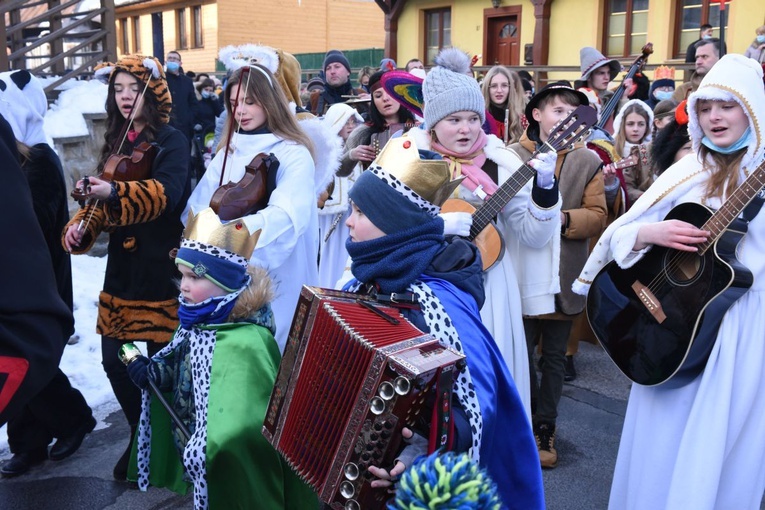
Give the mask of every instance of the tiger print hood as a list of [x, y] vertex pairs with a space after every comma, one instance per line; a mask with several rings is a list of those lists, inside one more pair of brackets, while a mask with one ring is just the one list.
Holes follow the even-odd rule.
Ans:
[[94, 76], [107, 83], [114, 79], [118, 71], [128, 72], [144, 84], [149, 80], [148, 90], [155, 98], [163, 122], [168, 124], [172, 107], [172, 100], [163, 68], [155, 57], [139, 55], [126, 55], [115, 63], [109, 62], [104, 62], [96, 66]]

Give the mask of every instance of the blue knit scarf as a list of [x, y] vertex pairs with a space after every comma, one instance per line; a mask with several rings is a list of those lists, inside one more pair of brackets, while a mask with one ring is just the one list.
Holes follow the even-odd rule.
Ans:
[[389, 293], [405, 290], [408, 285], [421, 275], [444, 244], [443, 231], [443, 220], [438, 216], [431, 221], [391, 234], [370, 241], [354, 242], [349, 238], [346, 242], [346, 248], [352, 260], [351, 270], [356, 279], [364, 283], [376, 283], [382, 293]]

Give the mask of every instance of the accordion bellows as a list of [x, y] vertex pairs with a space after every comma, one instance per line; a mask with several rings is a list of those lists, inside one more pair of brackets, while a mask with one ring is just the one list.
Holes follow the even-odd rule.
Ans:
[[[440, 344], [434, 337], [419, 330], [406, 320], [396, 308], [374, 305], [377, 312], [359, 304], [361, 295], [311, 287], [303, 287], [264, 423], [263, 434], [283, 456], [301, 478], [314, 488], [322, 501], [339, 510], [373, 510], [383, 508], [389, 495], [385, 489], [374, 489], [369, 486], [373, 478], [367, 468], [372, 465], [390, 469], [402, 446], [401, 429], [413, 423], [430, 393], [437, 391], [439, 405], [451, 406], [451, 391], [458, 363], [464, 363], [464, 356]], [[395, 319], [395, 324], [382, 315]]]

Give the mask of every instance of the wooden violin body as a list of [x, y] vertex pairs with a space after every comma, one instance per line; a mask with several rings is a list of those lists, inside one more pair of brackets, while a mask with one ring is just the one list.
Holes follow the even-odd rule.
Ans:
[[210, 206], [223, 222], [253, 214], [266, 207], [270, 198], [268, 190], [268, 179], [269, 173], [275, 174], [279, 164], [278, 160], [273, 154], [267, 155], [259, 152], [245, 168], [245, 175], [237, 182], [230, 182], [219, 187], [213, 195], [210, 201]]
[[[106, 181], [129, 181], [142, 180], [150, 178], [152, 165], [157, 153], [157, 147], [147, 142], [143, 142], [134, 148], [130, 155], [117, 154], [113, 154], [106, 160], [99, 178]], [[72, 198], [81, 202], [87, 199], [89, 194], [87, 183], [81, 188], [76, 188], [71, 193]]]

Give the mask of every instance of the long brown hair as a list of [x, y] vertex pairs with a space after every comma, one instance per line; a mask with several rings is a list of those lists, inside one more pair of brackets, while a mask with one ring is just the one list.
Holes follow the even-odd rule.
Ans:
[[[116, 70], [110, 76], [106, 103], [107, 127], [104, 136], [105, 143], [102, 147], [98, 168], [102, 168], [109, 156], [117, 149], [116, 144], [121, 143], [118, 139], [123, 127], [124, 123], [129, 121], [123, 115], [116, 102], [114, 84], [118, 73], [125, 73], [136, 79], [143, 93], [145, 83], [132, 74], [121, 70]], [[148, 141], [153, 141], [159, 128], [164, 124], [162, 115], [158, 108], [158, 104], [154, 94], [147, 89], [143, 96], [143, 103], [141, 117], [147, 123], [143, 130]]]
[[[272, 73], [266, 68], [258, 64], [250, 64], [251, 71], [244, 80], [245, 85], [240, 92], [260, 106], [264, 111], [266, 119], [265, 124], [271, 133], [283, 139], [295, 142], [306, 147], [313, 157], [314, 153], [314, 146], [311, 140], [299, 125], [295, 116], [291, 111], [285, 95]], [[234, 119], [231, 107], [231, 91], [234, 85], [241, 84], [245, 66], [233, 72], [227, 83], [224, 94], [224, 103], [229, 119]], [[226, 123], [217, 151], [225, 147], [230, 128], [236, 121]]]
[[492, 79], [498, 75], [504, 75], [508, 80], [509, 88], [507, 100], [504, 105], [497, 105], [504, 108], [510, 109], [508, 142], [513, 143], [519, 140], [523, 134], [524, 130], [521, 120], [525, 111], [526, 99], [520, 77], [518, 73], [500, 65], [491, 68], [487, 73], [482, 83], [482, 90], [487, 110], [491, 104], [490, 89]]
[[739, 185], [739, 170], [743, 159], [747, 152], [747, 148], [743, 148], [731, 154], [724, 154], [713, 151], [702, 144], [699, 149], [699, 158], [703, 163], [705, 170], [709, 170], [711, 175], [707, 183], [704, 198], [716, 198], [729, 197]]

